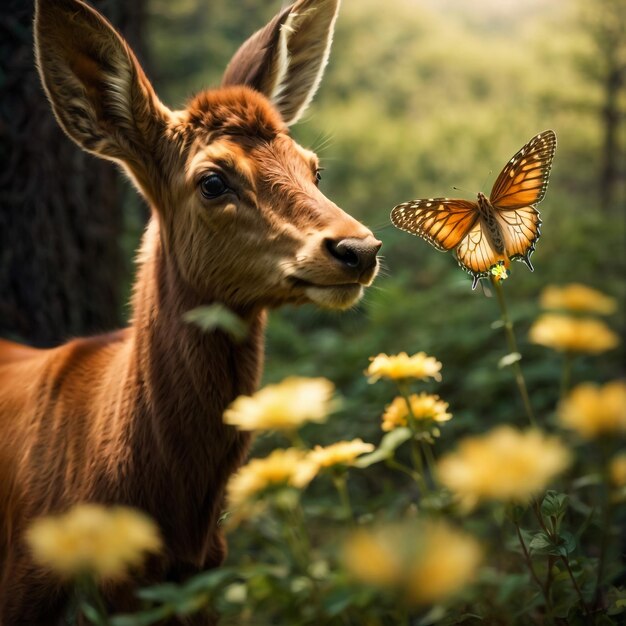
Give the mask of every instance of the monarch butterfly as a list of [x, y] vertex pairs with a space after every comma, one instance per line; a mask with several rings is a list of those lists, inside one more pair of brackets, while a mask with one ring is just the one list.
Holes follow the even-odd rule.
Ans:
[[503, 264], [508, 267], [509, 258], [521, 260], [533, 271], [530, 256], [540, 235], [541, 222], [536, 206], [545, 196], [552, 163], [556, 148], [556, 136], [553, 130], [547, 130], [535, 136], [514, 155], [496, 179], [489, 197], [479, 192], [477, 202], [460, 199], [438, 198], [423, 199], [402, 203], [393, 208], [390, 217], [393, 224], [400, 229], [423, 238], [439, 250], [446, 251], [454, 248], [459, 265], [473, 276], [472, 290], [476, 287], [480, 278], [488, 276], [492, 267]]

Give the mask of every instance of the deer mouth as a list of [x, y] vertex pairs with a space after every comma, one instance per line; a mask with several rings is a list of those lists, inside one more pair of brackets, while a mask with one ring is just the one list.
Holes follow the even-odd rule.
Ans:
[[290, 277], [291, 285], [303, 291], [309, 301], [323, 308], [342, 310], [349, 308], [356, 304], [361, 298], [365, 289], [362, 284], [358, 282], [327, 284], [313, 282], [299, 277]]

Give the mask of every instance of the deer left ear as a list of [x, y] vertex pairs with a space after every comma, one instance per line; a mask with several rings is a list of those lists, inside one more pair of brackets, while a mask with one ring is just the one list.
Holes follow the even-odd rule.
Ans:
[[221, 85], [247, 85], [261, 92], [273, 102], [289, 126], [297, 122], [316, 93], [328, 60], [340, 0], [299, 0], [275, 16], [273, 20], [247, 40], [236, 53], [227, 67]]

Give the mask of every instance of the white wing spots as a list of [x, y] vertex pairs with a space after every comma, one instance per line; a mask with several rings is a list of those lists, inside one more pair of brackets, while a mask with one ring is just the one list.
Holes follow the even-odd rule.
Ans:
[[426, 204], [426, 207], [430, 207], [432, 206], [432, 202], [430, 201], [429, 200]]

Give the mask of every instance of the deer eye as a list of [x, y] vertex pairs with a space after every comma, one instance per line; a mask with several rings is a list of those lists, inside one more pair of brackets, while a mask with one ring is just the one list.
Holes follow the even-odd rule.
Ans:
[[213, 173], [205, 176], [200, 180], [200, 189], [203, 196], [208, 199], [213, 199], [218, 197], [229, 191], [229, 189], [224, 180], [219, 174]]

